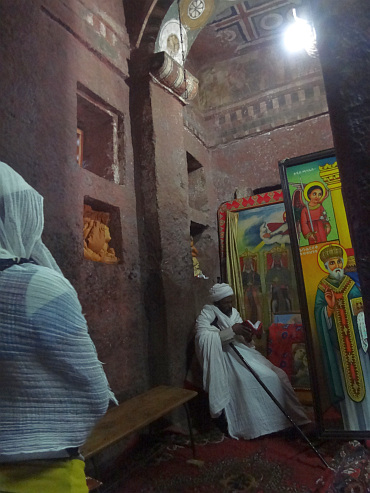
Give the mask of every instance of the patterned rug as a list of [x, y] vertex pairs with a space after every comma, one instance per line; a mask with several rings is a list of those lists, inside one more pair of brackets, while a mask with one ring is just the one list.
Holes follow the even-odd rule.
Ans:
[[320, 493], [370, 493], [370, 453], [368, 449], [363, 447], [358, 441], [352, 441], [344, 444], [334, 458], [331, 464], [336, 472], [332, 482], [326, 490], [320, 490]]
[[335, 472], [327, 468], [303, 439], [290, 435], [277, 435], [246, 441], [227, 438], [218, 429], [211, 432], [196, 436], [196, 460], [193, 459], [189, 441], [186, 436], [176, 433], [165, 433], [155, 439], [144, 437], [129, 455], [121, 458], [113, 467], [109, 478], [99, 490], [103, 493], [305, 493], [370, 493], [370, 453], [358, 442], [323, 441], [314, 443], [316, 447]]

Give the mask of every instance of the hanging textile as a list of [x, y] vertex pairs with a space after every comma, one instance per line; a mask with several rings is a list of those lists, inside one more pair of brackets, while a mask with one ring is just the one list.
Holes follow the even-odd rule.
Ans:
[[226, 231], [225, 235], [226, 253], [226, 259], [227, 281], [232, 288], [235, 294], [235, 306], [244, 320], [246, 319], [244, 300], [244, 293], [242, 283], [241, 271], [239, 257], [237, 247], [237, 238], [238, 214], [227, 212], [226, 219]]

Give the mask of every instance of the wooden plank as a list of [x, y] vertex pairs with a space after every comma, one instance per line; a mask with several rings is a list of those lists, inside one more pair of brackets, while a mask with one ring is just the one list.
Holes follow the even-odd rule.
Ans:
[[102, 418], [93, 429], [85, 444], [81, 448], [81, 453], [86, 459], [112, 445], [128, 435], [148, 425], [163, 416], [167, 414], [196, 396], [198, 392], [191, 390], [167, 386], [158, 386], [140, 395], [121, 403], [119, 406], [111, 408]]

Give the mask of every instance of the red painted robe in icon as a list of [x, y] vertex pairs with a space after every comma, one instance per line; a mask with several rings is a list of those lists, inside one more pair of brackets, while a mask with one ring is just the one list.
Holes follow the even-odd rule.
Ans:
[[[308, 212], [307, 207], [303, 207], [301, 214], [301, 226], [303, 236], [309, 240], [309, 244], [313, 244], [322, 243], [327, 241], [327, 224], [330, 228], [330, 224], [326, 218], [326, 213], [324, 207], [320, 204], [311, 208], [309, 205], [309, 210], [311, 218], [311, 221]], [[308, 233], [312, 232], [311, 222], [312, 221], [313, 231], [316, 232], [316, 236], [310, 236], [307, 238]]]

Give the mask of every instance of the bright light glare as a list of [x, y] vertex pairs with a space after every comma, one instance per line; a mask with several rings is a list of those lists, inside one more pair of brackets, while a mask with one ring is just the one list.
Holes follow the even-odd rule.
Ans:
[[315, 43], [315, 32], [312, 26], [306, 21], [302, 19], [295, 17], [295, 22], [289, 26], [285, 32], [284, 37], [284, 42], [287, 49], [292, 52], [295, 52], [303, 50], [309, 51]]

